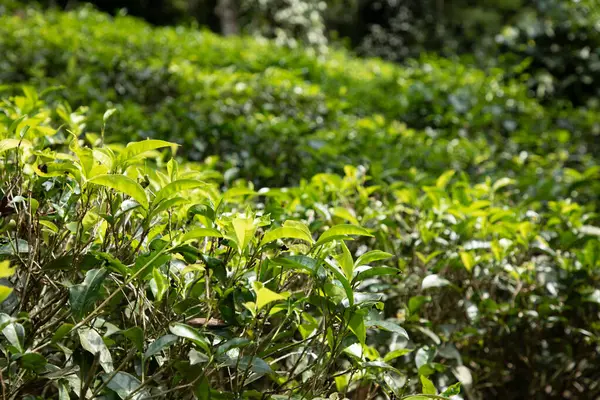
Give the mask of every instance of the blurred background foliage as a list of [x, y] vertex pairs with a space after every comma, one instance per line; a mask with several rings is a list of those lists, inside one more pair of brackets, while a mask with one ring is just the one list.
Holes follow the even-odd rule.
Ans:
[[[600, 69], [600, 8], [597, 0], [343, 0], [328, 1], [308, 0], [96, 0], [88, 1], [103, 11], [115, 14], [125, 11], [157, 25], [196, 24], [216, 32], [228, 34], [242, 33], [274, 38], [292, 47], [302, 43], [324, 51], [327, 44], [341, 45], [350, 48], [360, 55], [380, 57], [387, 60], [401, 62], [428, 52], [433, 52], [451, 57], [468, 55], [472, 63], [486, 67], [503, 67], [521, 65], [517, 73], [527, 81], [535, 96], [546, 100], [560, 98], [578, 105], [585, 104], [598, 94]], [[46, 7], [73, 8], [84, 1], [66, 0], [41, 0], [28, 2]]]

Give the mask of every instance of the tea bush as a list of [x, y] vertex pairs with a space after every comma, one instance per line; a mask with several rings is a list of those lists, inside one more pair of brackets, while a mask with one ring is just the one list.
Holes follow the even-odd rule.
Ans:
[[[354, 224], [334, 224], [325, 230], [297, 219], [275, 220], [257, 204], [247, 208], [244, 198], [257, 194], [248, 188], [233, 187], [222, 193], [218, 185], [222, 177], [206, 164], [179, 164], [165, 154], [174, 144], [160, 140], [136, 141], [120, 147], [102, 145], [103, 136], [77, 137], [84, 125], [82, 118], [69, 130], [48, 126], [50, 111], [33, 91], [3, 103], [0, 139], [2, 190], [1, 262], [0, 275], [10, 280], [2, 288], [2, 391], [4, 398], [109, 398], [134, 399], [159, 398], [277, 398], [316, 397], [338, 391], [342, 395], [359, 385], [374, 393], [405, 394], [404, 375], [368, 345], [374, 330], [382, 329], [409, 339], [396, 319], [383, 316], [382, 295], [361, 291], [363, 282], [381, 275], [397, 275], [398, 269], [375, 266], [393, 255], [377, 250], [352, 255], [345, 243], [359, 236], [373, 237], [371, 231]], [[456, 384], [444, 394], [458, 393]]]

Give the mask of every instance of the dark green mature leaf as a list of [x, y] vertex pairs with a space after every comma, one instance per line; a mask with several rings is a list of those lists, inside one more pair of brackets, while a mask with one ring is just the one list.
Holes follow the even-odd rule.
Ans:
[[94, 269], [87, 272], [84, 281], [80, 284], [75, 285], [70, 288], [70, 302], [73, 315], [76, 319], [82, 319], [91, 308], [100, 295], [103, 283], [108, 271], [104, 269]]
[[126, 266], [118, 259], [112, 255], [105, 252], [91, 251], [90, 254], [94, 256], [96, 259], [101, 260], [106, 262], [105, 266], [112, 271], [118, 273], [122, 276], [127, 276], [129, 273], [129, 268]]
[[377, 327], [384, 330], [390, 332], [396, 333], [408, 340], [409, 338], [407, 331], [396, 323], [391, 321], [381, 320], [371, 320], [367, 321], [367, 328]]
[[148, 358], [158, 353], [174, 344], [178, 340], [178, 336], [171, 334], [167, 334], [157, 339], [152, 343], [148, 347], [144, 354], [144, 358]]
[[[106, 385], [110, 389], [114, 391], [122, 400], [140, 400], [147, 399], [150, 395], [145, 389], [141, 389], [131, 396], [140, 386], [141, 382], [131, 374], [123, 372], [117, 372]], [[109, 379], [110, 375], [105, 373], [102, 378], [105, 382]]]
[[11, 240], [9, 243], [0, 246], [0, 255], [15, 255], [21, 253], [29, 253], [29, 245], [26, 240], [21, 239], [17, 239], [16, 242]]
[[349, 282], [344, 275], [335, 264], [333, 264], [330, 260], [326, 260], [326, 264], [325, 264], [328, 268], [328, 270], [332, 272], [334, 276], [340, 283], [344, 289], [350, 306], [354, 306], [354, 293], [351, 286]]
[[11, 345], [21, 353], [24, 351], [25, 329], [20, 323], [14, 322], [16, 320], [4, 313], [0, 313], [0, 326], [2, 326], [2, 332]]
[[175, 335], [183, 338], [188, 339], [200, 346], [207, 354], [210, 354], [210, 349], [205, 337], [202, 335], [195, 329], [188, 325], [181, 323], [174, 323], [169, 326], [170, 332]]
[[27, 353], [23, 354], [19, 360], [19, 362], [23, 368], [38, 373], [44, 371], [44, 367], [47, 363], [47, 359], [40, 354], [30, 352], [32, 353]]
[[144, 335], [142, 329], [136, 326], [135, 326], [121, 332], [124, 336], [128, 338], [136, 347], [139, 352], [142, 352], [144, 347]]
[[71, 332], [74, 325], [70, 323], [63, 323], [55, 332], [52, 338], [52, 343], [55, 343], [60, 341], [61, 340]]
[[148, 253], [143, 255], [138, 256], [131, 272], [133, 275], [137, 274], [138, 279], [143, 280], [151, 273], [153, 269], [158, 268], [170, 261], [172, 255], [164, 253], [162, 254], [162, 249], [155, 249]]

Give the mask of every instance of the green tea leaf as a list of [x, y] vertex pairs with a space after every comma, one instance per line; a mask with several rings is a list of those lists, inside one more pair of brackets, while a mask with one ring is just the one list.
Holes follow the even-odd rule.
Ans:
[[346, 278], [344, 274], [340, 271], [338, 267], [329, 260], [326, 260], [325, 264], [328, 268], [334, 275], [337, 280], [338, 280], [343, 287], [346, 293], [350, 306], [354, 306], [354, 293], [351, 286], [349, 281]]
[[157, 339], [152, 343], [148, 347], [144, 354], [144, 358], [148, 358], [158, 353], [174, 344], [178, 340], [178, 336], [171, 334], [167, 334]]
[[256, 306], [259, 311], [268, 304], [272, 303], [272, 302], [285, 300], [288, 296], [288, 295], [276, 293], [265, 287], [261, 284], [255, 281], [255, 287], [254, 287], [256, 295]]
[[9, 287], [1, 285], [0, 286], [0, 303], [4, 302], [10, 295], [13, 291], [13, 289]]
[[341, 267], [344, 274], [348, 281], [352, 280], [354, 273], [354, 265], [353, 261], [352, 256], [344, 241], [341, 242], [342, 253], [337, 256], [336, 259]]
[[19, 360], [19, 362], [23, 368], [37, 373], [44, 372], [44, 368], [47, 363], [47, 359], [40, 354], [31, 352], [29, 352], [24, 354]]
[[134, 180], [124, 175], [105, 174], [96, 176], [89, 180], [88, 183], [99, 185], [113, 189], [129, 196], [138, 202], [143, 208], [148, 209], [148, 201], [144, 189]]
[[353, 333], [354, 333], [361, 344], [364, 345], [366, 340], [366, 329], [364, 321], [364, 316], [359, 313], [354, 313], [349, 322], [348, 326]]
[[460, 257], [463, 264], [465, 268], [468, 272], [471, 272], [475, 264], [475, 260], [473, 256], [470, 252], [460, 252]]
[[197, 240], [206, 237], [215, 237], [219, 238], [224, 236], [217, 230], [212, 228], [196, 228], [196, 229], [189, 231], [182, 235], [180, 239], [181, 243], [193, 240]]
[[99, 298], [102, 285], [107, 274], [106, 269], [95, 269], [87, 271], [84, 281], [80, 284], [75, 285], [70, 288], [70, 302], [73, 315], [76, 319], [82, 319], [86, 313], [93, 305], [95, 301]]
[[178, 146], [177, 144], [161, 140], [148, 139], [142, 141], [129, 143], [120, 155], [119, 157], [120, 163], [125, 163], [134, 158], [146, 152], [154, 150], [161, 148]]
[[449, 387], [441, 393], [441, 396], [447, 397], [454, 396], [460, 394], [461, 388], [461, 384], [462, 383], [458, 382]]
[[365, 253], [360, 256], [356, 261], [355, 266], [359, 266], [368, 264], [372, 262], [377, 261], [388, 259], [394, 256], [389, 253], [378, 250], [374, 250]]
[[257, 228], [254, 222], [254, 219], [249, 217], [242, 218], [238, 217], [239, 218], [234, 218], [232, 222], [237, 241], [238, 247], [240, 254], [245, 250], [253, 236]]
[[204, 182], [198, 180], [188, 179], [180, 179], [172, 182], [166, 185], [166, 186], [159, 190], [152, 202], [152, 208], [156, 208], [158, 204], [176, 194], [181, 194], [182, 192], [198, 188], [207, 187], [208, 185]]
[[374, 277], [388, 275], [397, 275], [401, 272], [398, 269], [389, 267], [370, 267], [367, 269], [361, 270], [354, 276], [353, 282], [357, 282]]
[[82, 347], [93, 355], [99, 354], [99, 362], [105, 372], [109, 373], [114, 370], [112, 362], [112, 358], [111, 354], [103, 340], [96, 330], [84, 327], [78, 330], [80, 342]]
[[56, 343], [63, 339], [66, 336], [71, 332], [74, 326], [73, 324], [69, 323], [63, 323], [55, 332], [51, 340], [52, 343]]
[[157, 302], [161, 301], [168, 288], [168, 280], [157, 267], [152, 270], [152, 275], [155, 286], [155, 291], [154, 295]]
[[139, 352], [143, 351], [144, 345], [144, 335], [142, 329], [136, 326], [120, 332], [133, 343]]
[[[110, 380], [106, 385], [109, 389], [113, 391], [123, 400], [141, 400], [149, 398], [150, 394], [144, 389], [136, 391], [142, 383], [131, 374], [123, 372], [117, 372]], [[105, 373], [102, 377], [106, 383], [110, 375]], [[133, 396], [130, 395], [135, 392]]]
[[181, 323], [174, 323], [169, 326], [170, 332], [175, 335], [183, 338], [188, 339], [197, 344], [208, 354], [210, 354], [210, 349], [205, 337], [200, 334], [197, 330], [188, 325]]
[[351, 236], [365, 236], [372, 237], [373, 235], [363, 228], [358, 226], [352, 225], [343, 224], [341, 225], [336, 225], [332, 227], [323, 233], [319, 238], [315, 246], [319, 246], [333, 240], [348, 238]]
[[426, 377], [422, 375], [421, 374], [420, 378], [422, 385], [422, 390], [423, 394], [428, 394], [437, 395], [437, 390], [433, 382]]
[[261, 246], [274, 241], [285, 238], [297, 239], [305, 241], [312, 244], [314, 242], [311, 235], [307, 235], [305, 231], [296, 228], [290, 227], [280, 227], [269, 231], [264, 235], [261, 242]]
[[26, 140], [12, 139], [2, 139], [4, 140], [0, 140], [0, 154], [6, 151], [17, 148], [28, 148], [32, 146], [30, 142]]

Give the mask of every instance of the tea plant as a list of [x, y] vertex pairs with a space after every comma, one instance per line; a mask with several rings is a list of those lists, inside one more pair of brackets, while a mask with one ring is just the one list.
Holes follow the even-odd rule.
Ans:
[[[343, 395], [359, 386], [373, 394], [403, 395], [405, 376], [368, 344], [369, 331], [382, 329], [409, 339], [407, 333], [395, 320], [383, 317], [382, 295], [359, 290], [365, 280], [399, 273], [396, 268], [369, 266], [393, 255], [376, 250], [355, 257], [345, 243], [357, 237], [372, 237], [372, 232], [355, 224], [339, 224], [313, 231], [301, 220], [274, 221], [267, 212], [241, 205], [244, 198], [258, 194], [249, 188], [233, 187], [221, 193], [219, 186], [220, 175], [203, 164], [180, 164], [166, 155], [175, 144], [158, 140], [133, 142], [121, 147], [103, 145], [104, 134], [79, 137], [85, 122], [71, 113], [72, 126], [56, 129], [48, 125], [50, 112], [32, 91], [3, 104], [0, 147], [2, 188], [1, 276], [9, 279], [10, 287], [2, 286], [2, 391], [4, 398], [110, 398], [133, 399], [158, 398], [269, 398], [273, 396], [312, 398], [337, 392]], [[113, 110], [103, 116], [106, 124]], [[445, 394], [458, 392], [455, 386]]]

